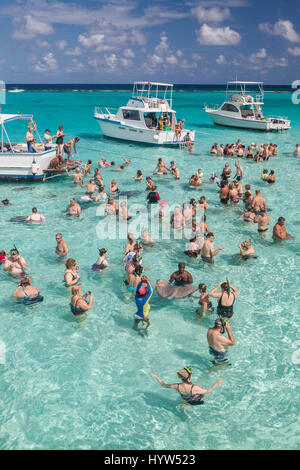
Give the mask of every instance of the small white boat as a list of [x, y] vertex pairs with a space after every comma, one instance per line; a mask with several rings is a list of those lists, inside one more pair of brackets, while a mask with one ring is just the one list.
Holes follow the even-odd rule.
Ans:
[[1, 134], [0, 147], [0, 179], [5, 180], [17, 180], [34, 181], [43, 180], [46, 175], [46, 172], [52, 159], [56, 156], [56, 145], [53, 144], [50, 150], [45, 151], [44, 145], [38, 135], [40, 142], [36, 144], [39, 153], [29, 153], [26, 143], [12, 143], [8, 135], [6, 128], [7, 123], [17, 120], [26, 120], [33, 123], [33, 115], [11, 114], [1, 114], [0, 110], [0, 130]]
[[8, 90], [9, 93], [17, 93], [26, 92], [24, 91], [26, 90], [22, 89], [15, 88], [11, 90]]
[[[209, 114], [216, 125], [264, 131], [285, 130], [291, 128], [288, 118], [280, 116], [264, 116], [262, 110], [264, 103], [264, 97], [263, 82], [227, 81], [226, 100], [221, 106], [217, 105], [210, 106], [204, 105], [205, 112]], [[249, 94], [247, 87], [256, 88], [256, 95]]]
[[176, 113], [172, 108], [172, 101], [173, 85], [165, 83], [139, 81], [134, 83], [132, 95], [126, 106], [122, 106], [117, 110], [95, 107], [94, 117], [97, 121], [104, 135], [113, 138], [149, 144], [160, 145], [183, 146], [190, 142], [194, 142], [195, 135], [194, 131], [183, 128], [178, 133], [178, 125], [176, 117]]

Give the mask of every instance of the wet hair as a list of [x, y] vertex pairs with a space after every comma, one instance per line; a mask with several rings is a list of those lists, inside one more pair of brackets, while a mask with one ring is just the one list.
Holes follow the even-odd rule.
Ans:
[[66, 260], [65, 265], [67, 269], [69, 269], [73, 267], [73, 266], [77, 264], [76, 263], [75, 259], [71, 258], [70, 258]]
[[285, 218], [283, 217], [279, 217], [278, 220], [278, 222], [284, 222], [285, 220]]
[[100, 251], [99, 252], [100, 256], [102, 256], [106, 253], [107, 253], [108, 250], [106, 248], [102, 248], [98, 250]]
[[143, 272], [143, 267], [141, 265], [137, 265], [135, 268], [135, 273], [139, 275], [141, 275]]
[[137, 170], [137, 176], [142, 176], [142, 171], [141, 170]]
[[206, 292], [207, 288], [206, 284], [204, 283], [200, 283], [198, 287], [201, 292]]
[[33, 207], [32, 210], [33, 214], [35, 212], [37, 212], [37, 208], [35, 207]]
[[128, 241], [133, 242], [134, 242], [134, 236], [130, 231], [129, 233], [128, 231], [127, 236]]
[[88, 159], [87, 164], [92, 164], [92, 162], [93, 161], [89, 160]]
[[111, 166], [114, 166], [115, 164], [115, 162], [113, 160], [111, 163]]
[[230, 292], [230, 286], [229, 282], [225, 281], [227, 282], [223, 282], [221, 285], [221, 289], [224, 290], [227, 294], [229, 298]]
[[30, 285], [30, 279], [26, 277], [23, 277], [20, 281], [20, 285], [22, 286], [26, 286]]
[[72, 296], [74, 296], [80, 292], [81, 288], [81, 286], [79, 285], [75, 285], [77, 286], [73, 286], [72, 289]]
[[120, 169], [124, 169], [125, 167], [124, 163], [123, 165], [120, 166]]

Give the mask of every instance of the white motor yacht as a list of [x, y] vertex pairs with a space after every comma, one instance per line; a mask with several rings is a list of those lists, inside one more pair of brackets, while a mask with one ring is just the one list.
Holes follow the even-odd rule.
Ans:
[[176, 113], [172, 108], [172, 101], [173, 85], [165, 83], [139, 81], [134, 83], [132, 95], [126, 106], [121, 106], [118, 110], [96, 107], [94, 115], [104, 135], [113, 138], [149, 144], [160, 145], [182, 146], [190, 142], [194, 142], [195, 132], [184, 128], [180, 129], [179, 123], [176, 118]]
[[[264, 102], [264, 97], [263, 82], [227, 81], [226, 100], [221, 106], [217, 105], [211, 106], [205, 105], [205, 112], [209, 114], [216, 125], [233, 127], [256, 130], [267, 131], [274, 131], [285, 130], [290, 128], [290, 119], [280, 116], [264, 116], [262, 109]], [[257, 94], [253, 95], [255, 91], [250, 92], [249, 87], [256, 90]]]
[[1, 114], [0, 110], [0, 130], [1, 134], [0, 149], [0, 179], [5, 180], [12, 180], [35, 181], [42, 180], [45, 176], [51, 160], [56, 156], [56, 145], [53, 145], [50, 150], [45, 150], [44, 145], [38, 135], [40, 142], [35, 144], [38, 152], [32, 153], [28, 151], [28, 147], [26, 143], [13, 143], [9, 137], [6, 128], [6, 124], [18, 120], [26, 120], [33, 124], [33, 115], [15, 114]]

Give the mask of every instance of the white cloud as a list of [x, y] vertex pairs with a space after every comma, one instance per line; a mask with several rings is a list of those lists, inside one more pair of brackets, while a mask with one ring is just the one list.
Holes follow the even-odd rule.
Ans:
[[296, 56], [300, 56], [300, 47], [295, 47], [293, 48], [288, 48], [289, 55], [290, 54]]
[[56, 44], [57, 48], [61, 50], [64, 50], [67, 45], [67, 41], [65, 40], [59, 40], [61, 41], [57, 41]]
[[71, 64], [68, 65], [65, 71], [67, 72], [65, 73], [70, 73], [82, 71], [85, 67], [83, 63], [78, 61], [76, 58], [74, 60], [73, 58]]
[[227, 8], [222, 9], [217, 7], [209, 8], [208, 9], [202, 8], [204, 7], [200, 5], [196, 7], [191, 9], [191, 12], [193, 16], [195, 16], [200, 23], [207, 22], [216, 22], [214, 23], [222, 22], [226, 19], [230, 17], [230, 10]]
[[269, 23], [263, 23], [259, 24], [259, 30], [263, 32], [270, 34], [268, 35], [273, 35], [280, 36], [287, 40], [291, 42], [300, 42], [300, 36], [295, 30], [292, 22], [288, 20], [279, 20], [273, 25]]
[[40, 40], [42, 39], [37, 39], [36, 42], [37, 47], [42, 48], [49, 48], [50, 46], [49, 42], [48, 41]]
[[191, 59], [198, 61], [202, 59], [202, 56], [198, 53], [193, 53], [191, 57], [193, 58]]
[[249, 61], [252, 63], [258, 63], [261, 59], [265, 59], [267, 56], [266, 50], [265, 48], [261, 48], [260, 50], [255, 53], [252, 53], [249, 58]]
[[80, 56], [82, 54], [81, 49], [77, 46], [73, 49], [69, 49], [65, 50], [65, 55], [74, 56]]
[[131, 49], [130, 48], [126, 48], [128, 49], [125, 49], [123, 54], [124, 54], [125, 57], [130, 59], [135, 57], [135, 55]]
[[35, 71], [43, 73], [46, 72], [53, 72], [57, 70], [58, 68], [57, 62], [52, 52], [51, 52], [46, 55], [39, 61], [36, 63], [34, 67]]
[[197, 37], [198, 42], [202, 45], [217, 45], [221, 46], [232, 45], [237, 45], [241, 39], [241, 35], [237, 32], [233, 30], [228, 26], [224, 27], [212, 27], [204, 23], [199, 30], [196, 31]]
[[216, 58], [216, 63], [219, 65], [226, 65], [227, 63], [227, 61], [225, 57], [223, 56], [225, 55], [219, 55], [217, 59]]
[[39, 35], [50, 35], [54, 33], [54, 30], [52, 26], [49, 22], [44, 22], [40, 21], [35, 18], [30, 14], [26, 14], [22, 18], [15, 18], [14, 22], [16, 25], [12, 35], [13, 39], [22, 40], [29, 40], [34, 38]]

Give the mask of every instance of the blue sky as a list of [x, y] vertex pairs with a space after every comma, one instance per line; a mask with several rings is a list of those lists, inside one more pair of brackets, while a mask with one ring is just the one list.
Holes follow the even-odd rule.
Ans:
[[281, 0], [214, 0], [202, 1], [192, 0], [152, 1], [124, 0], [0, 0], [0, 78], [8, 83], [130, 83], [136, 80], [157, 80], [178, 83], [223, 83], [236, 77], [241, 80], [260, 80], [272, 84], [290, 84], [293, 80], [300, 79], [300, 1], [288, 2]]

